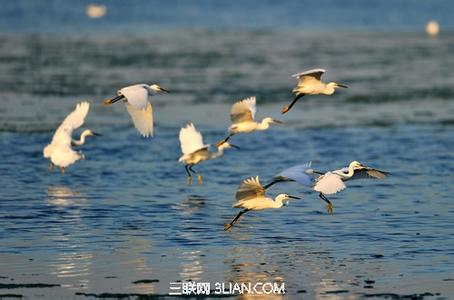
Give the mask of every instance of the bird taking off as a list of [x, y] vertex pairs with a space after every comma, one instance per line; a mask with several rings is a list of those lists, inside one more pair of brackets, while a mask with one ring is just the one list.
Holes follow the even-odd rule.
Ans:
[[333, 212], [332, 202], [324, 195], [329, 195], [334, 194], [343, 190], [346, 188], [345, 181], [356, 179], [367, 178], [383, 179], [390, 174], [387, 172], [365, 166], [357, 161], [352, 161], [349, 165], [349, 167], [325, 173], [313, 170], [311, 167], [311, 163], [307, 163], [289, 168], [283, 171], [273, 178], [271, 182], [264, 187], [268, 188], [278, 182], [294, 181], [306, 186], [319, 193], [320, 198], [327, 203], [326, 208], [331, 215]]
[[296, 87], [292, 91], [296, 96], [292, 102], [287, 106], [282, 106], [282, 114], [287, 113], [299, 99], [305, 95], [314, 95], [318, 94], [331, 95], [334, 93], [336, 88], [347, 88], [347, 85], [340, 84], [333, 82], [325, 83], [321, 81], [321, 76], [325, 73], [325, 69], [313, 69], [306, 71], [302, 72], [292, 75], [292, 77], [296, 77], [298, 79], [298, 83]]
[[160, 92], [164, 92], [169, 93], [169, 91], [156, 84], [146, 85], [148, 84], [139, 84], [125, 87], [117, 91], [117, 97], [104, 100], [103, 103], [106, 106], [121, 100], [125, 103], [126, 108], [132, 119], [135, 128], [145, 137], [153, 136], [153, 111], [152, 104], [148, 101], [148, 97], [156, 94]]
[[232, 105], [230, 114], [230, 118], [232, 123], [228, 130], [229, 134], [225, 139], [218, 143], [219, 145], [229, 140], [231, 136], [232, 136], [238, 133], [248, 133], [254, 131], [261, 130], [265, 130], [269, 128], [270, 124], [280, 124], [283, 122], [270, 118], [272, 117], [266, 117], [259, 123], [255, 121], [256, 107], [256, 97], [251, 97], [246, 99], [238, 101]]
[[238, 220], [243, 214], [249, 211], [254, 210], [260, 210], [276, 208], [280, 208], [288, 204], [286, 200], [293, 199], [301, 199], [301, 198], [293, 196], [286, 194], [280, 194], [276, 196], [274, 200], [266, 196], [265, 189], [261, 184], [258, 176], [254, 177], [256, 178], [252, 177], [244, 180], [239, 187], [236, 192], [236, 201], [233, 205], [234, 208], [244, 208], [244, 210], [240, 211], [232, 221], [224, 225], [224, 230], [229, 230]]
[[199, 185], [202, 184], [202, 176], [197, 172], [193, 169], [193, 166], [203, 161], [217, 158], [223, 155], [225, 149], [232, 148], [238, 148], [237, 146], [229, 144], [230, 143], [226, 142], [221, 145], [217, 146], [217, 152], [211, 152], [208, 150], [210, 145], [208, 144], [204, 144], [202, 135], [195, 127], [193, 123], [189, 123], [184, 127], [180, 129], [179, 136], [181, 151], [183, 155], [179, 158], [179, 162], [184, 163], [186, 172], [188, 176], [187, 181], [188, 185], [192, 185], [192, 177], [191, 172], [197, 175]]
[[49, 170], [52, 170], [54, 166], [60, 167], [62, 173], [65, 173], [66, 168], [80, 159], [84, 159], [84, 155], [80, 152], [77, 152], [72, 149], [72, 146], [79, 146], [84, 144], [86, 136], [96, 136], [100, 135], [88, 129], [83, 131], [78, 140], [72, 140], [72, 131], [82, 126], [85, 118], [89, 110], [89, 103], [85, 101], [80, 103], [76, 106], [75, 110], [70, 113], [56, 130], [53, 136], [51, 143], [46, 146], [43, 150], [43, 156], [50, 160]]

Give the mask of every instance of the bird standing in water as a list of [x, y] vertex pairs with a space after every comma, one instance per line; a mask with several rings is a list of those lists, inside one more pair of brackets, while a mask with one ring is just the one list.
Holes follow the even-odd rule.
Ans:
[[318, 94], [331, 95], [334, 93], [336, 88], [347, 88], [347, 85], [340, 84], [333, 82], [325, 83], [321, 81], [321, 76], [325, 73], [325, 69], [313, 69], [292, 75], [292, 77], [296, 77], [298, 80], [298, 84], [293, 90], [293, 92], [296, 96], [292, 102], [287, 106], [282, 106], [282, 114], [287, 113], [300, 98], [306, 95], [314, 95]]
[[145, 84], [139, 84], [125, 87], [117, 91], [117, 97], [104, 100], [103, 104], [107, 106], [120, 100], [124, 101], [127, 110], [131, 117], [135, 127], [141, 134], [142, 136], [146, 137], [153, 136], [153, 109], [151, 104], [148, 100], [149, 96], [152, 96], [160, 92], [164, 92], [169, 93], [169, 91], [161, 87], [157, 84], [153, 84], [149, 85]]
[[80, 103], [76, 106], [75, 110], [70, 113], [56, 130], [53, 136], [51, 143], [46, 146], [43, 150], [43, 157], [50, 159], [49, 170], [52, 170], [54, 166], [60, 167], [61, 172], [65, 173], [66, 168], [80, 159], [84, 159], [84, 155], [79, 151], [78, 153], [72, 149], [72, 146], [79, 146], [84, 144], [87, 136], [96, 136], [100, 135], [88, 129], [83, 131], [78, 140], [72, 140], [72, 134], [73, 130], [83, 125], [86, 116], [89, 110], [89, 103], [85, 101]]

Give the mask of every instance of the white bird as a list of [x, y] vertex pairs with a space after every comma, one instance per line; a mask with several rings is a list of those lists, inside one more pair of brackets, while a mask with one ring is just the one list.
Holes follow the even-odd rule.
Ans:
[[72, 140], [72, 134], [73, 130], [83, 125], [86, 116], [89, 110], [89, 103], [85, 101], [78, 104], [75, 109], [65, 119], [58, 128], [54, 134], [51, 143], [46, 146], [43, 151], [43, 156], [51, 161], [49, 165], [50, 171], [55, 166], [60, 167], [62, 173], [64, 173], [66, 168], [80, 159], [85, 158], [81, 152], [77, 152], [72, 149], [72, 146], [79, 146], [84, 144], [86, 136], [95, 136], [100, 135], [88, 129], [83, 131], [78, 140]]
[[261, 184], [258, 176], [248, 178], [243, 181], [237, 190], [235, 198], [236, 198], [236, 202], [233, 205], [234, 208], [243, 208], [245, 209], [238, 213], [234, 219], [230, 222], [224, 225], [224, 230], [229, 230], [238, 220], [243, 214], [249, 211], [254, 210], [261, 210], [277, 208], [281, 208], [287, 204], [286, 200], [293, 199], [301, 199], [301, 198], [293, 196], [286, 194], [280, 194], [276, 196], [274, 200], [266, 196], [265, 189]]
[[232, 123], [228, 130], [230, 135], [218, 144], [220, 144], [227, 141], [232, 136], [238, 133], [248, 133], [253, 131], [264, 130], [268, 129], [271, 124], [280, 124], [283, 122], [270, 118], [272, 117], [266, 117], [259, 123], [255, 121], [256, 107], [256, 97], [252, 97], [242, 100], [238, 101], [232, 105], [230, 114], [230, 118]]
[[159, 92], [164, 92], [169, 93], [169, 91], [156, 84], [146, 85], [148, 84], [139, 84], [125, 87], [117, 91], [117, 97], [104, 100], [103, 105], [109, 105], [120, 100], [124, 101], [126, 108], [131, 117], [135, 127], [141, 134], [142, 136], [146, 137], [153, 136], [153, 109], [151, 104], [148, 100], [149, 96], [153, 96]]
[[184, 127], [180, 129], [179, 136], [181, 151], [183, 155], [179, 158], [179, 162], [184, 163], [186, 172], [188, 176], [187, 181], [189, 186], [192, 182], [191, 172], [197, 175], [198, 183], [201, 184], [202, 182], [202, 176], [197, 172], [193, 169], [193, 166], [203, 161], [218, 158], [224, 154], [224, 150], [232, 147], [237, 148], [237, 146], [229, 144], [230, 143], [226, 142], [221, 145], [217, 146], [217, 152], [210, 152], [208, 149], [210, 145], [208, 144], [204, 144], [202, 135], [195, 127], [193, 123], [189, 123]]
[[325, 73], [325, 69], [312, 69], [307, 71], [301, 72], [291, 76], [298, 78], [298, 83], [296, 87], [292, 91], [296, 96], [289, 106], [282, 106], [282, 114], [287, 113], [297, 101], [299, 99], [305, 95], [314, 95], [318, 94], [331, 95], [334, 93], [336, 88], [347, 88], [347, 85], [340, 84], [333, 82], [325, 83], [321, 81], [321, 76]]
[[[334, 194], [343, 190], [346, 188], [345, 181], [356, 179], [367, 178], [383, 179], [390, 174], [387, 172], [372, 168], [366, 166], [357, 161], [352, 161], [347, 168], [331, 171], [325, 173], [313, 170], [310, 162], [292, 167], [285, 170], [280, 173], [268, 184], [264, 188], [268, 188], [276, 183], [284, 181], [295, 181], [305, 186], [309, 187], [313, 190], [319, 193], [320, 198], [327, 203], [326, 207], [328, 212], [332, 214], [333, 210], [332, 203], [325, 195], [329, 195]], [[318, 178], [313, 178], [313, 176], [318, 174]]]

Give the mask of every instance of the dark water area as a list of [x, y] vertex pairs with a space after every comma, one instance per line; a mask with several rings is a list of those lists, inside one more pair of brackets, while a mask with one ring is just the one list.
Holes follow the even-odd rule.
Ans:
[[[454, 87], [453, 33], [445, 32], [436, 38], [429, 38], [421, 32], [250, 30], [181, 29], [123, 35], [83, 33], [68, 35], [21, 32], [0, 34], [0, 183], [0, 295], [21, 295], [31, 298], [91, 298], [102, 295], [164, 295], [169, 293], [170, 282], [285, 282], [286, 295], [274, 298], [323, 299], [418, 296], [429, 299], [454, 295], [453, 175], [454, 171]], [[386, 180], [348, 182], [348, 189], [332, 197], [335, 215], [328, 215], [317, 195], [293, 183], [278, 185], [269, 190], [271, 197], [283, 192], [304, 197], [281, 209], [250, 213], [228, 233], [222, 228], [238, 211], [231, 207], [237, 186], [246, 177], [258, 175], [265, 182], [286, 167], [309, 161], [321, 171], [344, 167], [353, 159], [392, 173]], [[258, 120], [268, 115], [285, 122], [264, 132], [235, 136], [234, 141], [241, 149], [228, 151], [224, 157], [203, 163], [195, 168], [204, 175], [204, 185], [187, 186], [184, 168], [178, 161], [180, 154], [178, 130], [190, 120], [203, 132], [206, 143], [214, 144], [226, 134], [230, 106], [235, 100], [257, 95]], [[41, 151], [50, 141], [54, 130], [75, 105], [82, 100], [89, 100], [91, 108], [84, 126], [102, 133], [102, 137], [90, 140], [82, 148], [86, 159], [71, 166], [66, 174], [49, 172]], [[152, 98], [156, 123], [155, 138], [143, 140], [132, 126], [122, 104], [102, 107], [102, 100], [113, 95], [122, 85], [157, 82], [172, 92]], [[326, 68], [325, 80], [345, 83], [350, 87], [331, 96], [304, 97], [285, 117], [280, 114], [280, 107], [292, 99], [291, 90], [296, 82], [289, 75], [313, 67]]]
[[[316, 30], [323, 29], [333, 31], [350, 29], [363, 30], [403, 30], [420, 31], [429, 20], [437, 20], [443, 29], [454, 29], [454, 21], [452, 17], [452, 0], [371, 0], [367, 1], [357, 0], [289, 0], [275, 1], [269, 0], [259, 1], [195, 0], [191, 1], [175, 0], [101, 0], [97, 1], [83, 0], [66, 1], [52, 0], [3, 0], [0, 12], [0, 31], [13, 32], [75, 34], [83, 32], [117, 32], [140, 33], [156, 32], [169, 29], [253, 29]], [[102, 18], [92, 19], [86, 16], [86, 7], [92, 4], [105, 5], [106, 13]]]

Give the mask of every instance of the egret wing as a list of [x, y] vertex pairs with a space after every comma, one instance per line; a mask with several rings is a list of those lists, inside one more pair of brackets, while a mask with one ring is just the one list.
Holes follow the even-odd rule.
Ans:
[[263, 186], [261, 184], [258, 176], [254, 177], [256, 178], [252, 177], [245, 179], [237, 189], [235, 197], [237, 201], [243, 201], [247, 200], [254, 199], [265, 196], [265, 190]]
[[230, 116], [232, 123], [234, 123], [249, 122], [254, 121], [256, 112], [256, 97], [252, 97], [245, 99], [237, 102], [233, 104], [231, 109]]
[[72, 133], [74, 129], [78, 128], [83, 125], [85, 117], [87, 116], [89, 109], [89, 102], [85, 101], [77, 104], [75, 109], [68, 115], [58, 128], [53, 136], [51, 144], [55, 146], [66, 147], [70, 147], [72, 138]]
[[139, 109], [132, 105], [127, 102], [125, 105], [128, 112], [132, 119], [134, 125], [136, 129], [140, 132], [142, 136], [146, 137], [153, 136], [154, 125], [153, 124], [153, 111], [151, 103], [147, 101], [147, 105], [145, 110]]
[[321, 77], [325, 72], [325, 70], [323, 69], [313, 69], [311, 70], [299, 73], [292, 75], [293, 77], [297, 77], [299, 81], [298, 82], [298, 86], [305, 86], [316, 85], [320, 83]]
[[299, 79], [302, 77], [312, 77], [318, 80], [320, 80], [321, 76], [326, 72], [325, 69], [317, 68], [318, 69], [313, 69], [305, 71], [298, 73], [292, 75], [292, 77], [295, 77]]
[[137, 109], [145, 110], [147, 109], [148, 97], [149, 94], [148, 89], [146, 84], [140, 84], [136, 85], [130, 86], [120, 89], [118, 93], [122, 95], [127, 98], [127, 102]]
[[350, 178], [347, 180], [362, 179], [382, 179], [388, 176], [390, 172], [383, 171], [376, 169], [367, 167], [365, 168], [357, 169], [354, 171], [354, 175]]
[[278, 174], [275, 178], [287, 178], [294, 181], [306, 186], [313, 186], [314, 182], [313, 178], [308, 174], [305, 172], [310, 169], [311, 169], [311, 162], [307, 162], [307, 163], [302, 164], [291, 167], [285, 170]]
[[335, 174], [331, 172], [328, 172], [323, 175], [318, 178], [317, 177], [316, 183], [313, 189], [318, 192], [329, 195], [330, 194], [334, 194], [346, 188], [346, 186], [340, 176]]
[[189, 123], [184, 127], [180, 129], [179, 138], [180, 142], [181, 150], [184, 155], [188, 155], [193, 153], [199, 150], [209, 146], [203, 143], [203, 139], [202, 134], [194, 127], [193, 123]]

